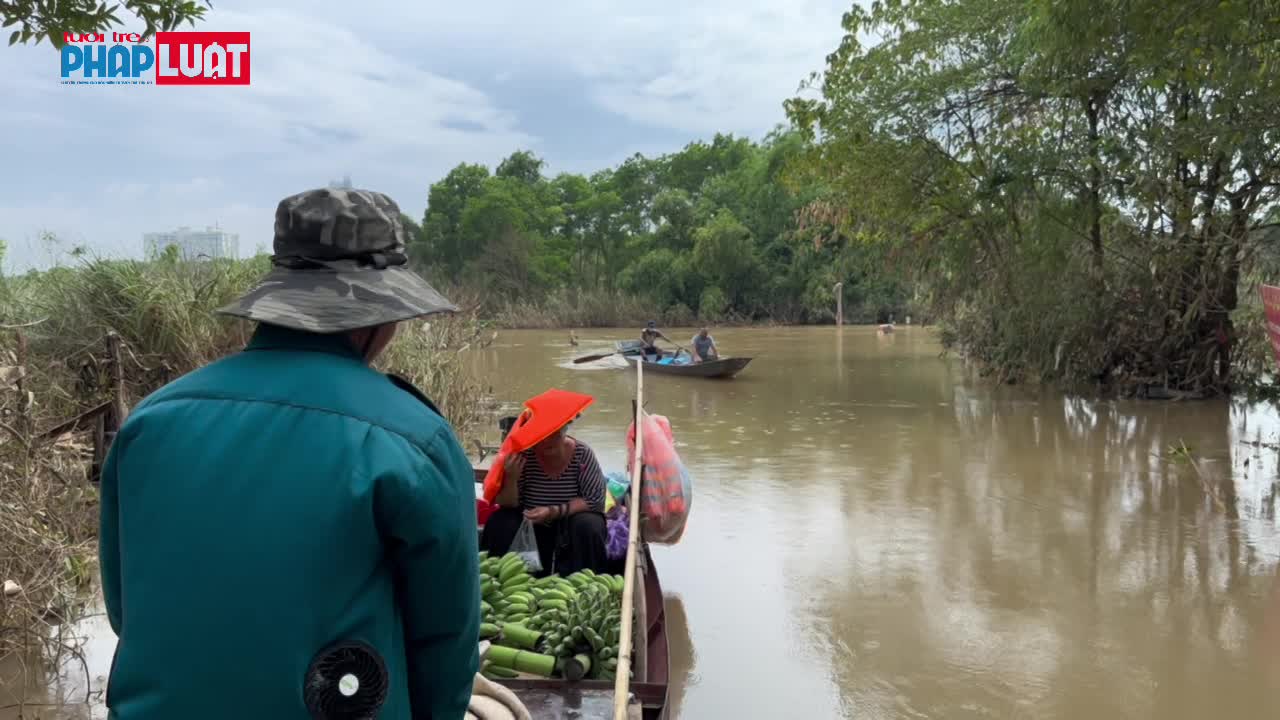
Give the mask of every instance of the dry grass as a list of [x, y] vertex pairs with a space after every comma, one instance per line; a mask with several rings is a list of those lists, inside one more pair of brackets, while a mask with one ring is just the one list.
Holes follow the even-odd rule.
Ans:
[[41, 438], [36, 429], [45, 425], [38, 388], [33, 389], [27, 369], [31, 364], [21, 343], [4, 353], [0, 385], [0, 417], [3, 423], [0, 441], [0, 585], [0, 656], [37, 657], [59, 664], [67, 653], [78, 653], [68, 621], [81, 616], [94, 575], [95, 542], [97, 527], [97, 494], [87, 482], [85, 470], [92, 453], [83, 434]]
[[[217, 315], [213, 311], [251, 287], [269, 269], [264, 257], [241, 261], [181, 262], [92, 261], [77, 269], [61, 268], [33, 277], [0, 282], [0, 325], [22, 325], [30, 347], [29, 387], [39, 388], [43, 407], [55, 417], [70, 417], [107, 398], [113, 371], [105, 340], [113, 332], [123, 340], [125, 396], [134, 402], [179, 376], [243, 346], [252, 332], [251, 324]], [[479, 346], [492, 331], [477, 318], [478, 307], [458, 302], [466, 310], [454, 316], [431, 320], [429, 335], [410, 331], [421, 323], [406, 323], [383, 365], [410, 378], [441, 405], [464, 437], [475, 421], [469, 416], [484, 404], [480, 386], [465, 358], [465, 348]]]
[[461, 440], [467, 442], [475, 438], [481, 422], [492, 416], [491, 395], [472, 368], [468, 351], [488, 347], [498, 334], [470, 314], [401, 324], [397, 337], [376, 363], [381, 370], [400, 374], [422, 389], [447, 418]]

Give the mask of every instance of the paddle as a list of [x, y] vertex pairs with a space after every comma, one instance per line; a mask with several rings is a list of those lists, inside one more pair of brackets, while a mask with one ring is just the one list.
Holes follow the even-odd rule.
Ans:
[[579, 364], [599, 360], [617, 354], [617, 351], [612, 352], [590, 355], [580, 357], [573, 360], [573, 364]]

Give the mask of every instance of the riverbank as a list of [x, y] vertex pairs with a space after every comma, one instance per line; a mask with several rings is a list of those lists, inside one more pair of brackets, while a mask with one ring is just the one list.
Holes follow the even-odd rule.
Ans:
[[[459, 306], [474, 312], [482, 320], [497, 329], [540, 330], [563, 330], [621, 328], [642, 328], [650, 319], [666, 327], [742, 327], [819, 326], [835, 324], [835, 300], [832, 296], [832, 311], [806, 320], [791, 312], [763, 310], [752, 315], [735, 312], [698, 313], [681, 304], [664, 305], [634, 294], [613, 290], [561, 289], [516, 301], [498, 298], [470, 286], [445, 286], [441, 291]], [[844, 323], [848, 325], [875, 325], [895, 320], [900, 324], [914, 315], [918, 322], [926, 315], [906, 305], [883, 308], [858, 305], [844, 308]]]
[[[121, 322], [130, 328], [144, 323], [171, 341], [165, 347], [186, 365], [200, 362], [199, 352], [212, 348], [223, 351], [216, 338], [231, 321], [212, 316], [198, 316], [247, 290], [271, 269], [268, 255], [259, 255], [247, 259], [184, 262], [168, 256], [155, 260], [78, 260], [74, 264], [8, 278], [0, 276], [0, 316], [9, 324], [21, 324], [71, 310], [76, 319], [62, 325], [69, 330], [88, 324], [100, 325]], [[641, 327], [650, 319], [667, 326], [802, 326], [835, 324], [835, 295], [831, 295], [826, 311], [799, 312], [788, 302], [766, 303], [747, 313], [729, 308], [694, 311], [682, 303], [660, 302], [640, 294], [615, 289], [562, 287], [511, 299], [482, 286], [441, 283], [439, 273], [418, 269], [471, 320], [490, 329], [565, 329]], [[842, 309], [845, 324], [877, 324], [914, 317], [921, 322], [928, 314], [908, 301], [890, 304], [848, 302]], [[105, 302], [102, 321], [88, 322], [82, 315], [92, 307], [75, 305], [76, 301]], [[194, 348], [197, 356], [189, 356], [184, 347]]]

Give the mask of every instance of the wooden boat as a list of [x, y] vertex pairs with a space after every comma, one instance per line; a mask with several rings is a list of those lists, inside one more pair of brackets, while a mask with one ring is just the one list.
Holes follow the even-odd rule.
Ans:
[[672, 362], [654, 361], [647, 358], [642, 359], [640, 355], [623, 355], [628, 363], [644, 362], [645, 372], [689, 377], [710, 378], [731, 378], [743, 370], [753, 358], [747, 357], [738, 357], [724, 358], [696, 363], [689, 362], [687, 356], [681, 356], [677, 359], [684, 362]]
[[[614, 709], [614, 682], [602, 680], [584, 680], [572, 682], [561, 679], [524, 676], [519, 678], [495, 680], [513, 691], [529, 711], [534, 720], [560, 720], [564, 718], [579, 718], [583, 720], [611, 720]], [[633, 656], [637, 666], [630, 686], [632, 694], [640, 704], [643, 720], [667, 720], [666, 712], [669, 676], [669, 654], [662, 587], [648, 547], [644, 544], [644, 592], [647, 620], [647, 642], [643, 653], [644, 667], [639, 667], [640, 653]], [[482, 483], [488, 470], [476, 468], [474, 472], [477, 483]], [[618, 560], [611, 573], [622, 574], [624, 562]]]
[[[674, 362], [665, 362], [669, 356], [664, 356], [663, 361], [654, 361], [648, 358], [644, 359], [646, 372], [690, 377], [711, 378], [731, 378], [743, 370], [752, 359], [751, 357], [731, 357], [697, 363], [691, 363], [688, 354], [678, 353]], [[642, 356], [643, 345], [640, 340], [616, 341], [615, 351], [630, 363], [638, 362]]]

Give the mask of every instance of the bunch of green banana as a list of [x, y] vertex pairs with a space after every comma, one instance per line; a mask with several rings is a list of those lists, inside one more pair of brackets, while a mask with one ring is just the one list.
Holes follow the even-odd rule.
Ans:
[[516, 624], [524, 622], [537, 609], [529, 590], [533, 581], [522, 559], [513, 552], [500, 557], [489, 557], [486, 552], [480, 552], [481, 604], [482, 623], [480, 630], [480, 638], [497, 638], [502, 626], [509, 623]]
[[[571, 659], [579, 655], [587, 655], [594, 660], [589, 663], [591, 678], [596, 679], [611, 679], [616, 669], [620, 626], [620, 603], [623, 579], [617, 576], [596, 575], [587, 569], [566, 578], [553, 576], [537, 582], [532, 590], [538, 603], [538, 612], [525, 623], [532, 629], [542, 633], [541, 643], [545, 653], [564, 659]], [[545, 581], [543, 588], [537, 586]]]
[[[481, 579], [481, 639], [491, 639], [494, 644], [529, 651], [540, 649], [548, 655], [558, 658], [557, 671], [576, 679], [587, 673], [594, 679], [612, 679], [616, 671], [620, 626], [620, 607], [624, 581], [622, 576], [597, 575], [588, 569], [565, 577], [553, 575], [534, 580], [518, 555], [511, 553], [495, 558], [482, 551], [479, 556]], [[505, 669], [485, 667], [496, 677], [504, 677]]]

